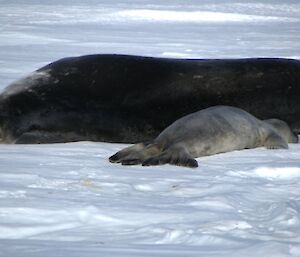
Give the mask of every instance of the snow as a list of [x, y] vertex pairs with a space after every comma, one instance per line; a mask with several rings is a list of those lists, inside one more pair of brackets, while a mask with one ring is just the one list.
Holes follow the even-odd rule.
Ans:
[[[79, 142], [77, 143], [41, 145], [0, 145], [0, 256], [8, 257], [59, 256], [123, 256], [188, 256], [234, 256], [272, 256], [277, 257], [300, 256], [300, 146], [292, 143], [287, 150], [269, 150], [262, 148], [232, 152], [197, 159], [199, 163], [197, 170], [167, 165], [157, 167], [123, 166], [109, 163], [106, 158], [127, 145], [119, 144]], [[186, 58], [289, 57], [300, 59], [300, 3], [296, 1], [228, 1], [167, 0], [162, 3], [152, 0], [129, 1], [117, 0], [112, 3], [108, 0], [64, 1], [53, 0], [46, 3], [33, 0], [0, 0], [0, 57], [0, 90], [13, 81], [46, 64], [62, 57], [96, 53], [116, 53]]]
[[2, 145], [0, 149], [1, 189], [0, 193], [1, 205], [0, 237], [4, 256], [51, 256], [55, 253], [65, 252], [63, 256], [74, 256], [80, 245], [80, 250], [77, 256], [99, 256], [131, 256], [132, 251], [137, 252], [137, 256], [146, 256], [146, 252], [161, 256], [197, 256], [202, 252], [207, 256], [251, 256], [265, 251], [272, 256], [292, 256], [292, 252], [300, 253], [299, 181], [300, 171], [300, 146], [291, 144], [289, 150], [269, 150], [261, 148], [254, 150], [237, 151], [198, 159], [200, 165], [198, 169], [182, 168], [168, 165], [159, 167], [123, 166], [110, 164], [106, 157], [125, 146], [120, 144], [80, 142], [76, 143], [45, 145]]

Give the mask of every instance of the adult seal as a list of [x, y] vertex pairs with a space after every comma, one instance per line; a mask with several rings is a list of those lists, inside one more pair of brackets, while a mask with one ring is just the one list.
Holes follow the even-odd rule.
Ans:
[[289, 59], [227, 59], [223, 60], [150, 58], [149, 57], [118, 55], [89, 55], [62, 59], [45, 66], [26, 77], [17, 81], [5, 89], [0, 96], [0, 136], [3, 143], [49, 143], [85, 140], [111, 142], [134, 143], [155, 138], [166, 127], [179, 118], [190, 113], [215, 105], [229, 105], [241, 108], [261, 119], [273, 117], [287, 121], [295, 131], [300, 132], [300, 61]]
[[197, 167], [199, 163], [193, 158], [237, 150], [254, 148], [263, 146], [269, 149], [288, 149], [288, 143], [298, 143], [298, 138], [291, 130], [285, 122], [277, 119], [260, 120], [243, 110], [238, 108], [225, 106], [212, 107], [190, 114], [179, 119], [164, 130], [150, 143], [139, 143], [121, 150], [109, 158], [110, 162], [128, 165], [142, 164], [143, 166], [169, 164], [190, 167]]

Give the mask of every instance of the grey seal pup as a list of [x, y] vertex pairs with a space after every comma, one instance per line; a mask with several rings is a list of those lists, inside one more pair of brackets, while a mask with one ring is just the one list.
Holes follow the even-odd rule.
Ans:
[[113, 163], [121, 163], [124, 165], [131, 165], [142, 164], [143, 166], [167, 164], [190, 167], [199, 167], [195, 158], [205, 156], [237, 150], [248, 149], [259, 147], [265, 147], [268, 149], [288, 149], [288, 143], [298, 143], [298, 138], [291, 130], [286, 122], [276, 119], [262, 120], [258, 119], [244, 110], [234, 107], [226, 106], [214, 106], [185, 116], [177, 120], [163, 131], [151, 143], [139, 143], [121, 150], [109, 158], [109, 161]]

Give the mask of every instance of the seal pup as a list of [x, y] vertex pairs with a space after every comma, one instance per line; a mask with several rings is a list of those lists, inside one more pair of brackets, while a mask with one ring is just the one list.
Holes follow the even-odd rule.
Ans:
[[0, 137], [4, 143], [54, 143], [87, 140], [92, 141], [131, 143], [152, 140], [165, 128], [180, 117], [211, 106], [222, 105], [235, 106], [245, 110], [261, 119], [272, 117], [284, 120], [294, 129], [300, 133], [300, 61], [291, 59], [267, 58], [233, 59], [175, 59], [120, 55], [103, 55], [99, 54], [65, 58], [49, 64], [8, 86], [0, 95]]
[[288, 149], [288, 143], [298, 143], [298, 138], [291, 130], [285, 122], [277, 119], [260, 120], [243, 110], [235, 107], [225, 106], [215, 106], [190, 114], [179, 119], [164, 130], [150, 143], [139, 143], [121, 150], [109, 158], [109, 161], [113, 163], [121, 163], [124, 165], [130, 165], [141, 164], [145, 166], [153, 165], [170, 164], [189, 167], [198, 167], [198, 163], [194, 158], [237, 150], [248, 149], [264, 146], [268, 149]]

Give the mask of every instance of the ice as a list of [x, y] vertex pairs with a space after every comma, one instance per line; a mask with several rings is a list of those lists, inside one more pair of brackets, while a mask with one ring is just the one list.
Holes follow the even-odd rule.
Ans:
[[[77, 143], [42, 145], [0, 145], [0, 256], [8, 257], [93, 256], [126, 257], [141, 256], [234, 257], [249, 256], [300, 257], [300, 145], [290, 145], [288, 150], [269, 150], [262, 148], [231, 152], [197, 159], [200, 167], [193, 169], [172, 166], [144, 167], [139, 166], [127, 167], [107, 162], [108, 157], [125, 146], [121, 144], [81, 142]], [[288, 57], [300, 59], [300, 2], [295, 0], [284, 1], [274, 0], [261, 1], [253, 0], [245, 2], [230, 0], [212, 1], [180, 0], [167, 0], [163, 1], [143, 0], [126, 1], [90, 0], [85, 1], [73, 0], [43, 2], [35, 0], [1, 0], [0, 5], [0, 90], [12, 82], [48, 63], [63, 57], [99, 53], [117, 53], [165, 57], [190, 58]]]

